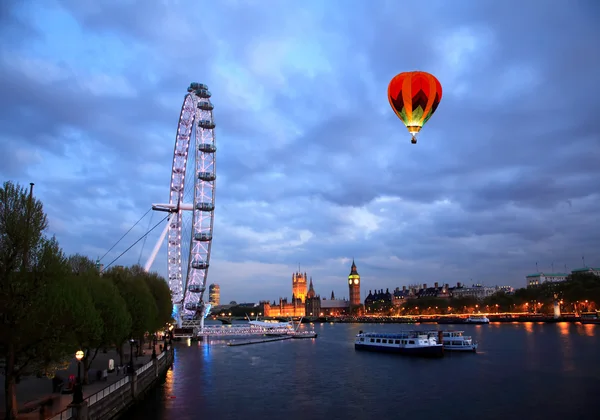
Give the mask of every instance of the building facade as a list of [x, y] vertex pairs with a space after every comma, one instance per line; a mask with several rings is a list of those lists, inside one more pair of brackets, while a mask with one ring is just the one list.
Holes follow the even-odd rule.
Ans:
[[[307, 275], [305, 271], [303, 274], [299, 272], [292, 274], [292, 294], [293, 298], [297, 298], [304, 304], [307, 293]], [[312, 283], [312, 277], [311, 280]]]
[[210, 284], [209, 289], [209, 302], [212, 306], [216, 306], [220, 305], [220, 286], [217, 284]]
[[537, 286], [544, 283], [556, 283], [565, 281], [569, 275], [566, 273], [546, 273], [540, 272], [532, 274], [526, 276], [526, 287], [532, 287]]
[[308, 291], [307, 288], [307, 273], [298, 272], [292, 274], [292, 297], [290, 301], [286, 298], [280, 298], [278, 302], [274, 301], [271, 303], [267, 301], [261, 302], [262, 311], [266, 317], [294, 317], [317, 316], [321, 313], [320, 302], [320, 297], [315, 293], [312, 277], [310, 277]]

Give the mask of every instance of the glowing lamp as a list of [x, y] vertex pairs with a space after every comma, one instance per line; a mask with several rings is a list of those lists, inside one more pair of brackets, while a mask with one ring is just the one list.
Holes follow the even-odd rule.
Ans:
[[75, 353], [75, 358], [76, 356], [77, 361], [81, 361], [82, 360], [84, 356], [84, 352], [81, 350], [80, 350]]

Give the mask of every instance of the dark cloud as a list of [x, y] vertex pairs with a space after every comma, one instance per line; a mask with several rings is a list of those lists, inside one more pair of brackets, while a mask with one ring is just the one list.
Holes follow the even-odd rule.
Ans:
[[[546, 2], [436, 1], [407, 6], [391, 0], [374, 7], [359, 1], [316, 1], [302, 4], [226, 1], [199, 6], [191, 2], [58, 1], [48, 7], [44, 28], [28, 17], [34, 2], [1, 2], [0, 34], [6, 41], [0, 48], [0, 175], [25, 183], [33, 180], [51, 218], [51, 228], [67, 251], [101, 255], [155, 202], [167, 201], [171, 157], [179, 108], [189, 81], [206, 82], [213, 93], [218, 151], [217, 213], [210, 279], [220, 282], [226, 299], [255, 300], [289, 294], [289, 274], [300, 261], [323, 290], [345, 296], [345, 281], [351, 256], [356, 258], [366, 288], [393, 287], [407, 283], [473, 281], [519, 285], [536, 264], [574, 267], [600, 247], [597, 225], [600, 188], [600, 96], [595, 81], [600, 70], [598, 3], [582, 0], [545, 7]], [[402, 123], [390, 111], [386, 96], [387, 83], [398, 71], [424, 69], [437, 75], [445, 89], [442, 103], [413, 146]], [[77, 41], [75, 59], [63, 50], [58, 33], [51, 37], [53, 14], [61, 12], [79, 32], [65, 32], [63, 42]], [[111, 260], [162, 217], [147, 216], [105, 259]], [[149, 237], [142, 253], [144, 261], [160, 232], [158, 227]], [[124, 256], [122, 263], [138, 262], [140, 245]], [[156, 261], [156, 268], [165, 269], [164, 248]]]

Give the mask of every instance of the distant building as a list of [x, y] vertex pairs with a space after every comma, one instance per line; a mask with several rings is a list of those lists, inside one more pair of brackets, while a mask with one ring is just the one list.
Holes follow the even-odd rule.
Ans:
[[387, 288], [385, 292], [382, 289], [373, 293], [370, 289], [369, 293], [365, 299], [364, 304], [366, 312], [371, 314], [378, 313], [385, 313], [391, 309], [394, 305], [394, 297], [392, 293], [391, 294]]
[[[292, 299], [280, 298], [278, 302], [261, 301], [260, 305], [265, 317], [308, 317], [337, 316], [350, 313], [350, 301], [343, 299], [336, 299], [333, 290], [330, 299], [322, 298], [315, 292], [312, 277], [309, 278], [306, 273], [297, 272], [292, 275]], [[360, 277], [356, 271], [356, 267], [354, 263], [351, 271], [352, 276], [352, 269], [357, 276], [358, 284], [354, 283], [355, 277], [352, 277], [353, 287], [354, 294], [357, 289], [360, 294]], [[309, 285], [308, 290], [306, 289], [307, 277], [309, 280]], [[361, 308], [360, 299], [359, 301], [357, 308]]]
[[318, 314], [320, 310], [320, 306], [318, 301], [320, 298], [316, 295], [311, 276], [309, 289], [307, 292], [307, 281], [308, 277], [306, 272], [302, 273], [299, 271], [292, 274], [292, 297], [290, 302], [287, 298], [279, 298], [279, 301], [270, 303], [266, 301], [261, 302], [262, 311], [266, 317], [302, 317], [309, 313]]
[[498, 292], [502, 292], [508, 295], [509, 294], [513, 294], [514, 292], [514, 288], [511, 286], [498, 286]]
[[500, 290], [497, 286], [491, 287], [484, 286], [480, 284], [474, 284], [469, 287], [464, 287], [464, 286], [452, 288], [450, 291], [451, 297], [456, 298], [470, 297], [479, 300], [486, 298], [494, 294]]
[[216, 306], [220, 305], [220, 286], [217, 284], [211, 284], [209, 287], [209, 303], [214, 306]]
[[[303, 303], [304, 303], [307, 293], [307, 276], [306, 272], [303, 274], [298, 272], [292, 274], [292, 296], [298, 299]], [[312, 282], [312, 277], [311, 280]]]
[[556, 283], [565, 281], [569, 275], [566, 273], [546, 273], [541, 272], [532, 274], [526, 276], [526, 287], [534, 287], [544, 283]]
[[324, 298], [320, 301], [321, 310], [319, 316], [338, 316], [348, 314], [350, 311], [350, 301], [343, 299], [336, 299], [334, 294], [332, 290], [331, 299], [328, 300]]
[[571, 271], [571, 274], [575, 274], [588, 273], [593, 274], [597, 276], [600, 276], [600, 267], [596, 268], [588, 267], [585, 267], [581, 268], [575, 269]]

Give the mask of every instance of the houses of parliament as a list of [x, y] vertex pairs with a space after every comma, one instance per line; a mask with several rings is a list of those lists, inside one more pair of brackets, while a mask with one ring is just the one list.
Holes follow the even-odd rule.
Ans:
[[360, 310], [361, 306], [360, 295], [360, 275], [358, 274], [356, 265], [353, 260], [348, 280], [349, 294], [349, 300], [343, 299], [336, 299], [332, 290], [330, 299], [323, 298], [315, 292], [312, 277], [308, 277], [306, 272], [302, 273], [299, 268], [298, 272], [292, 274], [292, 297], [290, 301], [286, 298], [280, 298], [278, 302], [273, 301], [272, 303], [265, 301], [260, 302], [262, 309], [266, 317], [304, 317], [337, 316], [343, 314], [353, 313]]

